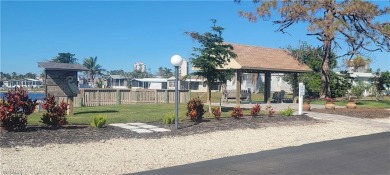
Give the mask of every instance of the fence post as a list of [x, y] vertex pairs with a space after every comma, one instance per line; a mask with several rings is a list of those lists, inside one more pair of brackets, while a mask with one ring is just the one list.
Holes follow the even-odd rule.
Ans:
[[167, 103], [169, 103], [169, 91], [167, 90], [165, 90], [165, 98], [166, 96], [165, 101]]
[[155, 92], [155, 103], [158, 103], [158, 93], [156, 88], [154, 92]]
[[100, 106], [100, 90], [97, 90], [97, 105]]
[[116, 89], [116, 103], [117, 105], [121, 104], [121, 96], [119, 88], [117, 91]]

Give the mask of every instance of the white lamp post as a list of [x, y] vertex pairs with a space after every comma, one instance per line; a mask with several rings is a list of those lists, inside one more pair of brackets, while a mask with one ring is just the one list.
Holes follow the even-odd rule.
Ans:
[[183, 60], [180, 55], [173, 55], [171, 58], [171, 63], [175, 68], [175, 127], [177, 131], [178, 129], [178, 99], [179, 101], [178, 95], [179, 97], [178, 88], [178, 69], [181, 65], [183, 61]]

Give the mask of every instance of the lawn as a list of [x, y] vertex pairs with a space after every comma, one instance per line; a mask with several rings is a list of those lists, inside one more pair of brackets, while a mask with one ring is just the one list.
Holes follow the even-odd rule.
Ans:
[[[106, 106], [86, 107], [74, 108], [75, 112], [74, 115], [67, 116], [68, 121], [70, 125], [88, 125], [92, 122], [94, 117], [99, 115], [103, 115], [107, 116], [107, 123], [115, 123], [122, 122], [120, 123], [133, 122], [162, 122], [162, 117], [165, 115], [174, 115], [174, 104], [133, 104], [129, 105], [120, 105]], [[40, 123], [40, 119], [43, 113], [43, 112], [38, 113], [34, 113], [28, 117], [28, 125], [43, 125]], [[179, 104], [179, 119], [181, 120], [186, 119], [186, 104]], [[230, 117], [231, 108], [222, 108], [222, 117]], [[250, 115], [250, 110], [248, 109], [243, 109], [244, 115]], [[204, 118], [212, 118], [214, 117], [208, 113], [204, 114]], [[207, 106], [205, 104], [204, 109], [207, 110]]]

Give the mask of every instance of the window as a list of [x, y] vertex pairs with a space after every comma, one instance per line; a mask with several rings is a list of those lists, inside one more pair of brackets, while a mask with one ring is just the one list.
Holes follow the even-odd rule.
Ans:
[[174, 83], [175, 85], [174, 81], [169, 81], [168, 84], [169, 87], [174, 87], [175, 86]]

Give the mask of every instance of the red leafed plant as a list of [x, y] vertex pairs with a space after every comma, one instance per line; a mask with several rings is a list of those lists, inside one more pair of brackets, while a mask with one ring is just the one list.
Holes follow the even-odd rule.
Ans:
[[220, 107], [216, 107], [212, 109], [212, 112], [215, 118], [215, 119], [220, 120], [221, 114], [221, 112]]
[[236, 119], [241, 119], [239, 118], [243, 117], [243, 110], [239, 107], [241, 106], [236, 106], [238, 107], [234, 107], [231, 112], [231, 117], [235, 118]]
[[58, 105], [55, 100], [54, 96], [49, 94], [48, 95], [44, 100], [44, 102], [42, 106], [46, 111], [41, 118], [41, 122], [47, 125], [54, 127], [59, 127], [68, 123], [66, 117], [66, 112], [68, 104], [63, 101]]
[[187, 116], [193, 121], [202, 121], [203, 116], [205, 112], [203, 106], [204, 106], [202, 102], [199, 98], [192, 98], [187, 104]]
[[0, 103], [0, 116], [1, 126], [10, 131], [16, 131], [23, 130], [26, 128], [27, 122], [27, 116], [31, 114], [35, 109], [35, 108], [38, 103], [37, 103], [35, 99], [34, 101], [28, 98], [28, 92], [22, 88], [15, 88], [15, 90], [9, 91], [6, 93]]
[[250, 113], [251, 111], [251, 116], [254, 117], [258, 116], [260, 112], [261, 108], [261, 107], [258, 103], [252, 107]]

